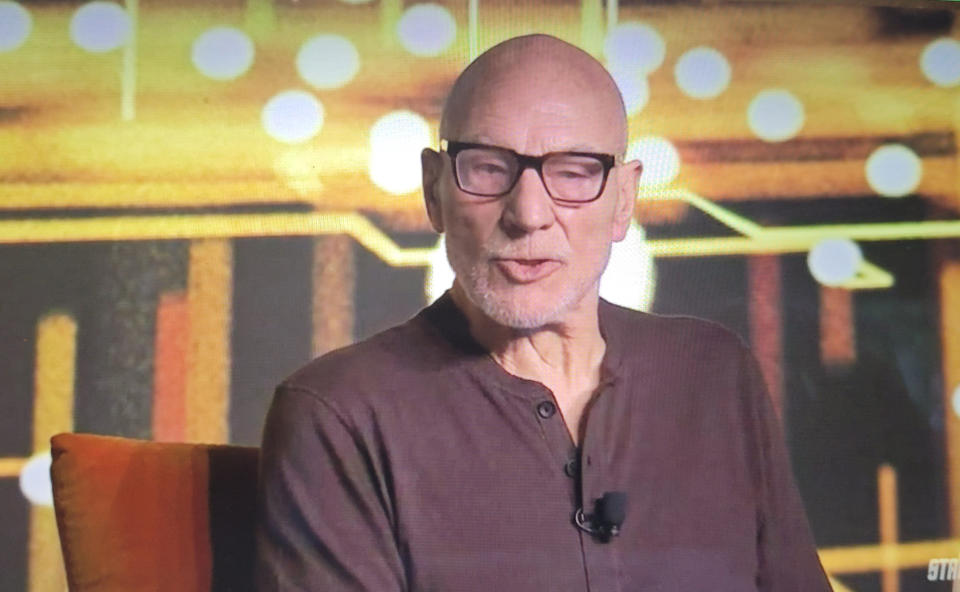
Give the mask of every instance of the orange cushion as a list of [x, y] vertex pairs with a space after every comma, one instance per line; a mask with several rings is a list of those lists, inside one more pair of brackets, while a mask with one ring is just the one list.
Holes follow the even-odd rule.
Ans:
[[[94, 435], [65, 433], [51, 438], [53, 463], [51, 469], [56, 514], [70, 592], [134, 590], [206, 591], [217, 589], [251, 589], [256, 476], [258, 452], [256, 448], [175, 443], [160, 443]], [[229, 579], [239, 581], [238, 587], [227, 584]]]

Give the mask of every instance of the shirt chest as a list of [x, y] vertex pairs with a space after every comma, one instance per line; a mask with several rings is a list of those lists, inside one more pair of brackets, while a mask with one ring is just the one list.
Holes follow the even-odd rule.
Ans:
[[[755, 514], [749, 477], [726, 426], [704, 429], [710, 410], [694, 411], [687, 405], [653, 417], [632, 403], [644, 393], [621, 385], [599, 393], [585, 418], [585, 437], [579, 450], [574, 447], [556, 403], [547, 389], [523, 384], [520, 393], [498, 388], [473, 390], [467, 402], [460, 397], [440, 397], [414, 420], [392, 424], [385, 429], [405, 432], [385, 435], [384, 441], [404, 443], [387, 451], [393, 479], [392, 498], [400, 540], [427, 589], [477, 589], [462, 586], [510, 574], [532, 578], [528, 589], [583, 590], [587, 581], [607, 582], [611, 590], [658, 589], [661, 570], [670, 566], [683, 571], [695, 590], [698, 576], [705, 587], [718, 573], [737, 574], [749, 581], [754, 568]], [[572, 518], [578, 507], [590, 514], [594, 500], [610, 489], [628, 493], [628, 512], [621, 536], [604, 544], [577, 529]], [[646, 588], [620, 587], [629, 583], [646, 582]]]

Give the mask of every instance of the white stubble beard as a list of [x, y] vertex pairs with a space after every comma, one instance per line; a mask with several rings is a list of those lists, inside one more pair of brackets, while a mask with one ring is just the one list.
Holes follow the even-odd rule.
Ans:
[[502, 292], [515, 290], [512, 287], [498, 293], [489, 286], [489, 272], [491, 256], [489, 249], [484, 248], [479, 259], [471, 263], [456, 249], [451, 247], [451, 241], [446, 239], [445, 244], [448, 261], [467, 297], [476, 306], [490, 319], [503, 326], [523, 330], [535, 330], [548, 325], [560, 323], [569, 312], [592, 290], [598, 290], [600, 279], [610, 257], [611, 245], [607, 246], [603, 263], [595, 277], [587, 277], [567, 284], [562, 291], [559, 299], [548, 308], [541, 308], [543, 303], [527, 302], [535, 307], [525, 311], [522, 297]]

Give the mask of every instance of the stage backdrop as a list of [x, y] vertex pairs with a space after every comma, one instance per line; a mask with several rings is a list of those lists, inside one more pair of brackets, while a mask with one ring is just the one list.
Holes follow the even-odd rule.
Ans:
[[838, 591], [948, 591], [937, 567], [960, 552], [960, 185], [957, 144], [960, 127], [960, 35], [957, 4], [935, 1], [908, 4], [578, 0], [468, 0], [418, 4], [401, 0], [0, 1], [0, 6], [0, 513], [0, 590], [61, 591], [64, 585], [46, 474], [50, 434], [70, 430], [161, 440], [256, 444], [274, 384], [312, 357], [405, 320], [450, 283], [450, 274], [421, 208], [418, 151], [436, 144], [441, 100], [457, 73], [482, 50], [517, 33], [547, 32], [577, 44], [603, 60], [619, 84], [629, 111], [630, 153], [644, 163], [635, 228], [615, 252], [602, 286], [604, 297], [631, 307], [712, 318], [740, 333], [756, 352], [785, 427], [794, 468], [824, 563]]

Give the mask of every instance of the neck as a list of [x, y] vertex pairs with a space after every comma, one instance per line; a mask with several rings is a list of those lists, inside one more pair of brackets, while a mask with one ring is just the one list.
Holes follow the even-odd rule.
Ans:
[[593, 390], [599, 381], [600, 366], [606, 347], [600, 332], [598, 313], [598, 295], [592, 292], [559, 321], [534, 329], [520, 329], [504, 326], [492, 320], [470, 300], [459, 284], [455, 282], [452, 292], [453, 300], [467, 317], [472, 337], [487, 350], [495, 361], [511, 374], [543, 383], [550, 388], [558, 399]]

